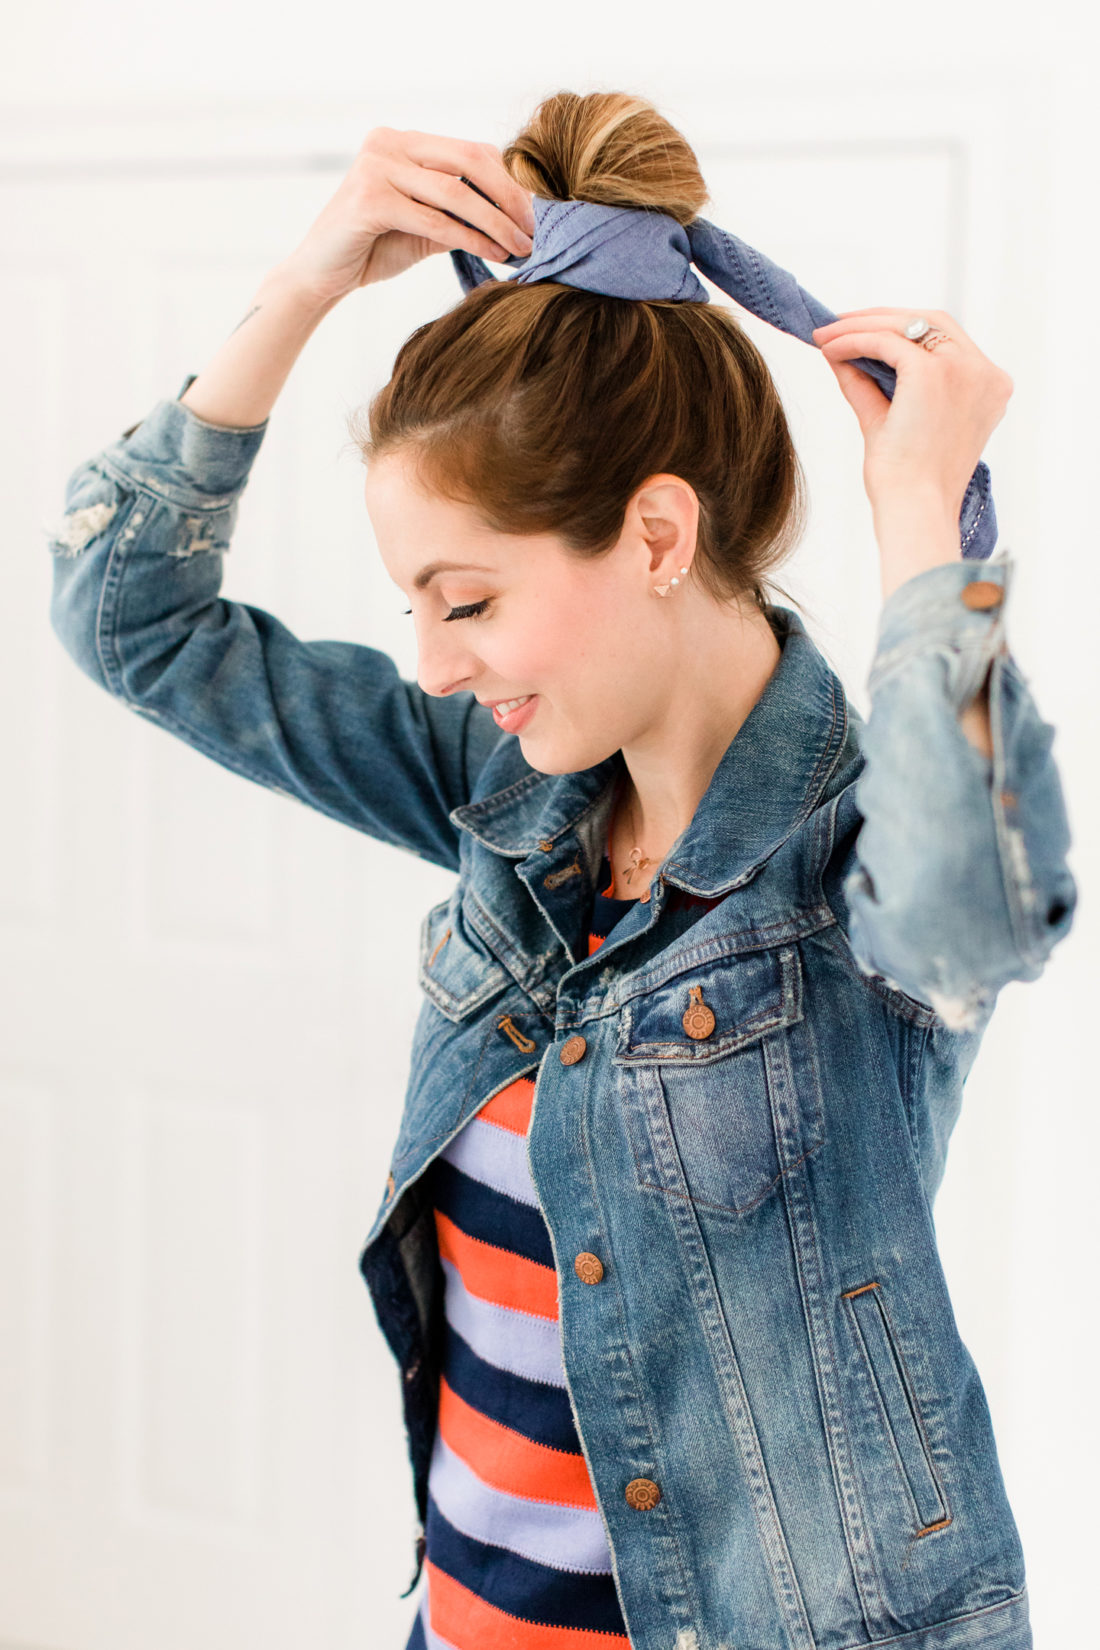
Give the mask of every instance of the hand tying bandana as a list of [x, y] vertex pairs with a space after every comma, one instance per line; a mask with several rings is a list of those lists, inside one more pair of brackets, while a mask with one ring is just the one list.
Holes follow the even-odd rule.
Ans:
[[[516, 270], [516, 284], [550, 280], [603, 294], [637, 300], [710, 301], [692, 265], [745, 309], [773, 326], [813, 345], [812, 331], [839, 318], [798, 283], [795, 277], [733, 234], [698, 216], [686, 227], [668, 214], [645, 209], [623, 208], [573, 200], [563, 202], [534, 195], [535, 228], [532, 251], [526, 258], [513, 254], [503, 261]], [[987, 464], [980, 460], [968, 484], [959, 518], [962, 557], [983, 560], [991, 556], [998, 535]], [[459, 248], [449, 253], [465, 292], [496, 278], [483, 260]], [[892, 400], [898, 375], [888, 364], [861, 356], [850, 363], [867, 373]]]

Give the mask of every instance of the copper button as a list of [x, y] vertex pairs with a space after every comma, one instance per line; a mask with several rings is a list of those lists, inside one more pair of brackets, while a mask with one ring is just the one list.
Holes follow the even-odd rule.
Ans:
[[703, 1000], [703, 992], [700, 986], [689, 987], [689, 1006], [682, 1016], [682, 1025], [688, 1036], [695, 1040], [706, 1039], [715, 1029], [715, 1017], [711, 1009]]
[[582, 1252], [575, 1258], [574, 1269], [580, 1279], [586, 1284], [596, 1284], [600, 1282], [604, 1274], [603, 1265], [597, 1256], [588, 1252]]
[[992, 581], [977, 580], [968, 582], [962, 589], [961, 598], [965, 606], [974, 610], [985, 610], [999, 606], [1003, 600], [1003, 590], [1000, 584]]
[[392, 1172], [387, 1176], [386, 1194], [387, 1198], [393, 1197], [395, 1189], [395, 1181]]
[[659, 1501], [662, 1495], [658, 1486], [653, 1480], [644, 1477], [631, 1480], [626, 1486], [624, 1494], [629, 1505], [638, 1510], [651, 1510]]
[[576, 1063], [584, 1056], [587, 1046], [586, 1039], [581, 1035], [577, 1034], [568, 1038], [561, 1048], [559, 1057], [562, 1064], [568, 1066]]

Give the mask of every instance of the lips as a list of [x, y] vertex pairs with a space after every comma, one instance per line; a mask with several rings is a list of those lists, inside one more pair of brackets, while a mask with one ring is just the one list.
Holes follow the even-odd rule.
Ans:
[[532, 694], [525, 697], [515, 709], [504, 710], [500, 707], [509, 703], [509, 701], [498, 701], [493, 704], [492, 713], [497, 726], [508, 732], [518, 732], [520, 728], [524, 727], [537, 710], [539, 701], [537, 695]]

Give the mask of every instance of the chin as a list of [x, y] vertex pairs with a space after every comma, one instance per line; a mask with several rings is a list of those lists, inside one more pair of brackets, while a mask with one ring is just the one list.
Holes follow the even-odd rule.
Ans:
[[536, 771], [548, 775], [580, 772], [598, 765], [620, 748], [619, 743], [609, 743], [606, 738], [587, 742], [577, 741], [564, 749], [540, 747], [536, 738], [529, 743], [522, 730], [517, 736], [524, 757], [530, 767]]

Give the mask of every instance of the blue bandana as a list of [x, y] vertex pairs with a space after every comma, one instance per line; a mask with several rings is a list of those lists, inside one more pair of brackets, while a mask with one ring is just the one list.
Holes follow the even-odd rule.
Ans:
[[[838, 317], [797, 283], [795, 277], [733, 234], [698, 216], [686, 227], [665, 213], [571, 200], [563, 202], [534, 195], [535, 230], [530, 256], [510, 255], [504, 262], [517, 270], [516, 284], [550, 280], [608, 295], [639, 300], [710, 301], [692, 265], [740, 305], [773, 326], [813, 345], [812, 330]], [[988, 559], [996, 545], [997, 531], [988, 466], [980, 460], [968, 484], [959, 517], [961, 552], [968, 559]], [[482, 259], [458, 248], [449, 253], [465, 293], [495, 277]], [[886, 363], [860, 356], [850, 363], [867, 373], [891, 400], [896, 386], [896, 371]]]

